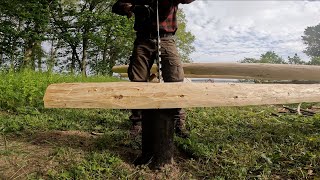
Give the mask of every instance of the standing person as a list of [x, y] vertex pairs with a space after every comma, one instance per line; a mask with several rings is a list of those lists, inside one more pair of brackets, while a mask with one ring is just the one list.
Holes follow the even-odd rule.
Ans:
[[[112, 6], [112, 12], [121, 15], [126, 16], [129, 18], [134, 14], [135, 18], [134, 29], [136, 32], [136, 37], [132, 54], [128, 70], [129, 79], [134, 82], [149, 82], [150, 70], [156, 58], [157, 50], [157, 40], [158, 36], [157, 31], [157, 23], [156, 4], [157, 0], [119, 0]], [[195, 0], [159, 0], [159, 32], [161, 40], [161, 49], [160, 47], [161, 56], [162, 74], [164, 82], [182, 82], [184, 78], [184, 74], [182, 65], [175, 42], [174, 36], [177, 30], [177, 14], [179, 3], [186, 4], [193, 2]], [[184, 138], [188, 137], [188, 133], [185, 127], [185, 120], [186, 116], [184, 110], [180, 108], [172, 110], [175, 111], [173, 118], [175, 121], [175, 133], [179, 136]], [[141, 121], [143, 118], [143, 110], [132, 110], [132, 114], [129, 119], [132, 121], [131, 134], [136, 135], [141, 131]]]

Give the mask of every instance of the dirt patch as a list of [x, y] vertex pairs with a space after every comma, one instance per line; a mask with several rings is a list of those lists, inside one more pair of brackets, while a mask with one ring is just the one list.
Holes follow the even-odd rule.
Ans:
[[147, 179], [181, 179], [188, 178], [190, 174], [185, 172], [180, 171], [185, 169], [181, 167], [181, 163], [184, 164], [183, 160], [185, 155], [176, 149], [175, 152], [175, 157], [176, 163], [167, 166], [157, 171], [152, 171], [144, 167], [134, 167], [132, 163], [142, 151], [138, 149], [133, 149], [122, 144], [107, 145], [103, 148], [97, 148], [97, 143], [101, 143], [101, 139], [104, 143], [103, 135], [93, 135], [87, 132], [73, 131], [49, 131], [45, 132], [34, 132], [33, 134], [16, 136], [11, 136], [7, 138], [8, 142], [7, 147], [4, 146], [3, 138], [0, 136], [0, 179], [24, 179], [32, 177], [36, 178], [39, 177], [43, 178], [47, 177], [50, 170], [57, 170], [60, 168], [69, 167], [71, 163], [72, 165], [83, 160], [88, 152], [108, 150], [113, 154], [117, 154], [124, 162], [121, 166], [133, 172], [128, 178], [133, 179], [144, 177]]
[[47, 132], [42, 132], [34, 134], [27, 138], [23, 140], [35, 145], [42, 146], [48, 145], [62, 147], [68, 147], [76, 149], [89, 150], [91, 149], [94, 144], [94, 139], [98, 136], [94, 136], [87, 132], [75, 131], [49, 131]]
[[50, 167], [54, 166], [52, 161], [47, 158], [52, 150], [52, 148], [48, 146], [44, 146], [40, 147], [35, 145], [32, 145], [28, 143], [15, 141], [9, 139], [6, 149], [1, 143], [0, 148], [0, 177], [4, 179], [20, 179], [24, 178], [28, 175], [33, 173], [33, 172], [41, 170], [43, 172], [47, 171]]
[[[93, 144], [93, 137], [90, 133], [77, 131], [49, 131], [47, 132], [41, 132], [33, 134], [34, 135], [12, 136], [7, 138], [8, 143], [6, 148], [2, 136], [0, 139], [0, 179], [24, 179], [31, 175], [36, 175], [45, 176], [49, 170], [54, 168], [60, 164], [61, 164], [60, 160], [56, 158], [56, 149], [60, 147], [65, 147], [71, 149], [69, 153], [73, 157], [70, 157], [74, 162], [77, 158], [77, 156], [82, 156], [84, 150], [88, 150], [92, 148]], [[68, 159], [64, 160], [68, 162]]]
[[0, 110], [0, 115], [3, 116], [7, 116], [13, 114], [9, 112], [11, 111], [9, 111]]

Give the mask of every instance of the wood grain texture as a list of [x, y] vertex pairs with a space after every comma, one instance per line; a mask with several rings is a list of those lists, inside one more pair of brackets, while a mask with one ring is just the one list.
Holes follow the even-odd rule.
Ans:
[[[238, 76], [234, 76], [230, 75], [231, 76], [225, 75], [204, 75], [188, 74], [184, 74], [184, 77], [187, 78], [215, 78], [220, 79], [218, 78], [227, 79], [255, 79], [251, 77]], [[126, 73], [119, 73], [120, 77], [123, 78], [128, 78], [128, 74]]]
[[203, 83], [145, 83], [123, 82], [118, 82], [114, 83], [75, 83], [53, 84], [48, 87], [44, 98], [45, 108], [97, 108], [120, 109], [144, 109], [167, 108], [205, 107], [230, 106], [263, 105], [268, 104], [282, 104], [306, 102], [320, 102], [320, 85], [314, 84], [309, 85], [295, 84], [225, 84]]
[[[300, 65], [279, 64], [249, 63], [188, 63], [183, 65], [183, 67], [185, 74], [196, 75], [216, 75], [221, 77], [219, 78], [229, 78], [233, 77], [237, 79], [258, 79], [281, 80], [320, 80], [320, 66]], [[113, 72], [118, 73], [126, 73], [128, 66], [116, 66], [112, 68]], [[157, 66], [153, 66], [151, 70], [154, 73], [156, 73]]]

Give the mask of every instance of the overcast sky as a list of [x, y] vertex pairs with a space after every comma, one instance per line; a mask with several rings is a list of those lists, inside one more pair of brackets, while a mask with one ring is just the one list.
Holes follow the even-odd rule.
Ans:
[[197, 0], [189, 5], [180, 5], [186, 15], [188, 29], [195, 35], [196, 39], [194, 45], [196, 50], [191, 57], [194, 62], [235, 62], [247, 57], [253, 57], [257, 58], [263, 53], [267, 51], [274, 51], [285, 59], [289, 56], [293, 56], [296, 53], [305, 60], [309, 58], [302, 52], [305, 47], [301, 39], [305, 28], [308, 26], [314, 26], [320, 23], [320, 1], [240, 1], [227, 1], [205, 0]]

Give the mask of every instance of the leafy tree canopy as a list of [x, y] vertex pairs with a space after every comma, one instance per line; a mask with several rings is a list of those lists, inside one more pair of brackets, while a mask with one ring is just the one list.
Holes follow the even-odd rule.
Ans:
[[313, 57], [320, 57], [320, 24], [317, 24], [319, 25], [308, 27], [306, 28], [304, 32], [304, 36], [302, 36], [302, 39], [305, 45], [307, 45], [306, 49], [304, 51], [308, 56]]
[[[26, 1], [20, 0], [0, 0], [0, 68], [5, 69], [18, 70], [22, 68], [30, 68], [34, 70], [43, 70], [61, 72], [89, 74], [111, 74], [111, 67], [117, 64], [127, 64], [131, 53], [135, 34], [133, 28], [133, 19], [129, 19], [116, 15], [111, 12], [111, 8], [115, 0], [30, 0]], [[187, 62], [190, 61], [189, 55], [195, 50], [192, 44], [195, 38], [187, 29], [185, 16], [181, 10], [178, 14], [179, 22], [179, 29], [177, 33], [177, 46], [183, 61]]]
[[245, 59], [238, 61], [241, 63], [264, 63], [281, 64], [286, 64], [285, 60], [277, 54], [276, 53], [272, 51], [269, 51], [263, 54], [261, 54], [259, 59], [253, 58], [243, 58]]

